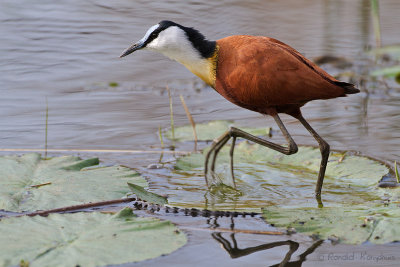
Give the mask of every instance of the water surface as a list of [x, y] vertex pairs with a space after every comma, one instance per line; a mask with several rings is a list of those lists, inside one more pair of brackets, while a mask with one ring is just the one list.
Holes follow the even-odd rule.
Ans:
[[[0, 4], [0, 114], [0, 148], [44, 148], [46, 97], [49, 109], [48, 147], [67, 149], [132, 149], [151, 150], [161, 148], [157, 133], [158, 127], [167, 128], [169, 124], [169, 106], [165, 86], [169, 85], [173, 92], [175, 123], [181, 125], [188, 123], [184, 110], [180, 105], [179, 94], [183, 94], [196, 122], [223, 119], [235, 120], [237, 125], [252, 126], [272, 126], [275, 131], [273, 141], [284, 142], [272, 119], [237, 107], [226, 101], [182, 66], [159, 55], [148, 52], [138, 52], [123, 59], [118, 58], [119, 54], [133, 42], [141, 38], [148, 28], [164, 19], [170, 19], [187, 26], [194, 26], [212, 40], [235, 34], [267, 35], [288, 43], [310, 58], [328, 54], [345, 57], [359, 65], [363, 65], [365, 48], [375, 46], [369, 0], [347, 1], [292, 0], [282, 1], [152, 1], [105, 0], [91, 1], [64, 0], [55, 1], [3, 0]], [[304, 115], [318, 132], [334, 149], [359, 151], [367, 155], [391, 161], [400, 159], [400, 114], [399, 109], [400, 93], [386, 94], [380, 93], [369, 95], [363, 93], [345, 98], [308, 103], [303, 109]], [[394, 44], [400, 42], [398, 31], [400, 24], [398, 13], [400, 3], [396, 0], [380, 1], [382, 34], [383, 44]], [[150, 163], [158, 162], [158, 154], [114, 155], [104, 154], [100, 157], [109, 164], [118, 163], [144, 169]], [[298, 143], [317, 145], [314, 139], [293, 119], [283, 115], [282, 118]], [[107, 86], [111, 82], [117, 82], [120, 86], [114, 87]], [[82, 157], [94, 155], [81, 153]], [[164, 160], [173, 158], [167, 155]], [[279, 262], [272, 260], [271, 264]]]
[[[216, 119], [235, 119], [246, 124], [255, 125], [266, 124], [276, 128], [272, 120], [234, 106], [206, 86], [182, 66], [159, 55], [149, 52], [139, 52], [123, 59], [117, 58], [121, 51], [133, 42], [142, 37], [147, 28], [162, 19], [171, 19], [185, 25], [196, 27], [211, 40], [234, 34], [268, 35], [288, 43], [309, 57], [333, 54], [355, 60], [362, 57], [365, 47], [374, 45], [369, 1], [219, 1], [209, 2], [187, 1], [46, 1], [34, 2], [25, 0], [13, 1], [4, 0], [1, 4], [0, 15], [2, 40], [0, 44], [0, 85], [1, 91], [0, 148], [43, 148], [46, 96], [49, 104], [49, 148], [126, 149], [146, 149], [158, 142], [156, 132], [159, 126], [168, 128], [168, 101], [164, 88], [168, 84], [173, 91], [174, 97], [176, 124], [186, 124], [187, 119], [178, 99], [179, 94], [184, 94], [196, 121], [200, 122]], [[319, 132], [334, 148], [355, 150], [384, 159], [394, 160], [399, 157], [400, 117], [397, 106], [399, 96], [367, 97], [364, 93], [346, 98], [310, 103], [304, 109], [304, 115]], [[381, 2], [381, 20], [384, 45], [399, 42], [398, 29], [397, 0]], [[283, 118], [289, 122], [289, 129], [299, 143], [316, 144], [292, 118]], [[121, 85], [115, 89], [106, 85], [114, 80]]]

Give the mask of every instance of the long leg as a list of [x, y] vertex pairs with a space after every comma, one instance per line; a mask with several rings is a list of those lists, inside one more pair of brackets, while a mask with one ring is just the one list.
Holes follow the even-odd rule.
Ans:
[[[236, 141], [236, 137], [233, 137], [230, 151], [229, 156], [230, 154], [230, 165], [231, 177], [234, 177], [233, 160], [234, 149]], [[235, 179], [231, 178], [233, 179], [233, 184], [236, 189], [236, 186]]]
[[[211, 154], [214, 153], [211, 164], [211, 174], [213, 174], [215, 169], [215, 163], [217, 155], [220, 150], [228, 141], [231, 137], [235, 138], [240, 137], [272, 149], [287, 155], [295, 154], [298, 150], [298, 147], [288, 132], [277, 113], [271, 115], [272, 116], [281, 130], [284, 136], [288, 143], [288, 147], [285, 147], [252, 135], [237, 128], [231, 127], [230, 129], [214, 142], [206, 156], [205, 163], [205, 177], [207, 185], [209, 186], [207, 172], [208, 174], [208, 164]], [[231, 158], [233, 155], [233, 149], [231, 149]], [[235, 184], [233, 175], [232, 177], [234, 184]], [[233, 147], [235, 144], [233, 141]]]
[[[207, 186], [211, 186], [210, 185], [208, 182], [208, 177], [207, 175], [209, 167], [208, 169], [208, 167], [209, 159], [212, 153], [213, 152], [215, 151], [217, 147], [217, 146], [226, 144], [226, 143], [230, 138], [229, 131], [226, 132], [216, 140], [215, 140], [211, 146], [211, 147], [206, 156], [205, 161], [204, 171], [205, 179]], [[215, 157], [213, 159], [215, 162]], [[217, 150], [218, 152], [219, 150], [219, 149]]]
[[300, 113], [296, 117], [318, 142], [321, 154], [321, 160], [319, 173], [315, 191], [316, 196], [318, 203], [322, 205], [321, 196], [321, 192], [324, 178], [330, 151], [330, 147], [328, 143], [317, 134], [316, 132], [308, 123]]
[[211, 170], [214, 171], [215, 169], [215, 164], [217, 155], [224, 145], [228, 142], [231, 137], [230, 135], [227, 135], [225, 139], [216, 145], [214, 152], [214, 153], [211, 166]]

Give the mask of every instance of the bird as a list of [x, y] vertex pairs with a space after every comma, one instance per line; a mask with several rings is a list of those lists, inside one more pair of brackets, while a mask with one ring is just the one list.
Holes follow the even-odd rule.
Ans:
[[330, 146], [310, 125], [304, 118], [300, 108], [310, 101], [337, 98], [361, 92], [353, 84], [337, 80], [292, 47], [276, 39], [264, 36], [238, 35], [229, 36], [215, 41], [211, 41], [193, 27], [187, 27], [168, 20], [164, 20], [148, 29], [143, 38], [123, 51], [120, 57], [124, 57], [138, 50], [149, 50], [161, 53], [167, 57], [182, 64], [189, 70], [226, 99], [240, 107], [265, 115], [272, 116], [281, 131], [287, 142], [286, 146], [278, 144], [250, 134], [236, 127], [231, 127], [221, 136], [214, 140], [205, 158], [204, 175], [208, 187], [211, 172], [211, 179], [214, 174], [217, 155], [223, 146], [232, 138], [230, 153], [230, 169], [234, 187], [236, 186], [233, 170], [233, 157], [235, 144], [237, 137], [245, 139], [287, 155], [298, 153], [298, 147], [291, 136], [280, 118], [279, 113], [290, 115], [299, 121], [318, 143], [321, 155], [321, 161], [315, 189], [315, 196], [319, 206], [322, 206], [321, 192], [327, 164], [330, 152]]

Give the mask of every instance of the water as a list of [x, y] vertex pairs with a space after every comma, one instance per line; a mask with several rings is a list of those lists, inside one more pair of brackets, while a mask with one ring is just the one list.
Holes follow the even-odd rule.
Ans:
[[[267, 35], [288, 43], [310, 58], [327, 54], [345, 57], [356, 62], [362, 58], [364, 49], [375, 45], [369, 0], [345, 1], [290, 0], [286, 1], [134, 1], [123, 0], [109, 1], [104, 0], [94, 1], [63, 0], [57, 1], [2, 0], [0, 4], [0, 115], [0, 148], [44, 148], [46, 97], [49, 109], [48, 147], [66, 149], [129, 149], [148, 150], [157, 149], [161, 146], [157, 136], [158, 127], [167, 128], [169, 124], [169, 106], [165, 86], [169, 85], [173, 92], [175, 123], [181, 125], [188, 123], [184, 110], [180, 105], [179, 94], [183, 94], [196, 122], [202, 122], [218, 119], [234, 119], [238, 125], [251, 126], [271, 126], [277, 130], [273, 120], [235, 106], [204, 85], [182, 66], [157, 54], [146, 52], [138, 52], [123, 59], [118, 58], [119, 54], [133, 42], [139, 40], [150, 26], [164, 19], [170, 19], [187, 26], [194, 26], [212, 40], [235, 34]], [[359, 151], [364, 154], [388, 161], [400, 160], [400, 129], [399, 94], [368, 94], [363, 93], [346, 98], [308, 103], [303, 109], [304, 115], [315, 128], [335, 149]], [[380, 1], [383, 44], [394, 44], [400, 41], [398, 33], [400, 22], [398, 15], [400, 5], [397, 0]], [[108, 163], [118, 163], [143, 169], [150, 163], [158, 161], [158, 154], [117, 155], [102, 154], [101, 158]], [[293, 118], [282, 116], [294, 138], [300, 144], [317, 144]], [[277, 132], [272, 139], [277, 142], [285, 141]], [[107, 86], [111, 82], [118, 82], [118, 87]], [[81, 153], [84, 157], [93, 155]]]
[[[124, 59], [117, 58], [120, 52], [134, 41], [140, 39], [148, 27], [163, 19], [172, 19], [185, 25], [198, 27], [209, 39], [216, 39], [233, 34], [245, 34], [266, 35], [277, 38], [291, 45], [309, 57], [331, 54], [357, 59], [365, 48], [374, 44], [370, 12], [369, 1], [216, 1], [212, 3], [168, 1], [164, 2], [134, 1], [45, 1], [35, 2], [23, 1], [2, 1], [0, 15], [2, 40], [0, 44], [0, 86], [1, 90], [0, 147], [13, 148], [36, 148], [44, 146], [45, 97], [49, 100], [49, 148], [126, 149], [145, 149], [158, 142], [156, 133], [158, 126], [168, 127], [168, 103], [164, 88], [167, 83], [174, 91], [175, 120], [178, 125], [187, 123], [186, 117], [177, 97], [180, 93], [184, 94], [196, 121], [200, 122], [215, 119], [233, 119], [257, 126], [265, 120], [257, 114], [243, 110], [229, 103], [209, 88], [204, 88], [203, 84], [182, 66], [159, 55], [149, 52], [139, 52]], [[310, 119], [311, 124], [337, 149], [352, 149], [383, 159], [396, 160], [400, 154], [398, 148], [400, 117], [396, 109], [399, 96], [370, 98], [360, 95], [343, 99], [310, 103], [304, 109], [305, 117]], [[389, 44], [398, 42], [397, 26], [399, 22], [396, 11], [397, 0], [381, 3], [383, 43]], [[300, 126], [291, 127], [293, 120], [289, 119], [289, 127], [299, 143], [315, 143]], [[114, 80], [121, 85], [114, 89], [106, 85]], [[264, 124], [274, 126], [271, 119]]]
[[[210, 39], [216, 39], [235, 34], [269, 35], [290, 44], [307, 56], [312, 57], [328, 53], [338, 54], [344, 56], [355, 56], [366, 47], [374, 44], [369, 6], [369, 1], [284, 1], [219, 1], [205, 3], [193, 1], [134, 1], [75, 1], [46, 1], [34, 2], [26, 0], [13, 1], [3, 0], [0, 14], [2, 39], [1, 46], [2, 59], [1, 68], [1, 80], [6, 88], [26, 88], [28, 84], [35, 90], [39, 87], [56, 87], [52, 91], [60, 91], [100, 81], [123, 80], [164, 83], [172, 79], [191, 79], [192, 75], [182, 67], [172, 63], [161, 56], [147, 52], [138, 54], [125, 60], [118, 59], [119, 53], [132, 42], [141, 38], [148, 27], [163, 19], [170, 19], [199, 29]], [[393, 43], [398, 41], [396, 26], [398, 22], [396, 14], [397, 1], [393, 0], [381, 5], [382, 23], [382, 31], [384, 43]]]

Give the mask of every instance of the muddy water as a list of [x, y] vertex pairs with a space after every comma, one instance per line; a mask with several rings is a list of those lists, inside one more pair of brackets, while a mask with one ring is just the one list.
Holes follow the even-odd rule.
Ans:
[[[188, 26], [194, 26], [212, 40], [235, 34], [267, 35], [281, 40], [291, 45], [308, 57], [313, 57], [329, 54], [345, 57], [357, 62], [362, 60], [364, 48], [374, 45], [374, 40], [369, 1], [333, 1], [303, 0], [281, 1], [152, 1], [105, 0], [93, 1], [62, 0], [58, 1], [1, 0], [0, 8], [0, 148], [44, 148], [46, 97], [49, 109], [48, 147], [68, 149], [137, 149], [148, 150], [160, 148], [159, 141], [156, 133], [159, 126], [165, 128], [169, 126], [168, 98], [165, 89], [167, 83], [172, 90], [175, 109], [175, 123], [179, 125], [186, 124], [187, 120], [179, 101], [179, 94], [183, 94], [196, 122], [202, 122], [217, 119], [234, 119], [238, 125], [254, 126], [265, 125], [275, 127], [272, 120], [234, 106], [203, 84], [183, 67], [159, 55], [148, 52], [139, 52], [123, 59], [118, 58], [119, 53], [134, 41], [140, 39], [148, 27], [163, 19], [170, 19]], [[379, 93], [368, 95], [364, 93], [341, 99], [309, 103], [303, 110], [304, 115], [333, 148], [355, 150], [371, 156], [390, 161], [400, 159], [400, 118], [399, 105], [400, 95], [393, 92], [389, 95]], [[400, 41], [398, 12], [400, 5], [397, 0], [385, 0], [380, 5], [383, 43], [394, 44]], [[158, 155], [150, 154], [126, 155], [104, 154], [103, 159], [111, 163], [116, 162], [139, 168], [158, 161]], [[315, 144], [314, 140], [292, 118], [282, 116], [296, 141], [301, 144]], [[278, 132], [273, 138], [276, 142], [284, 141]], [[120, 86], [114, 87], [107, 86], [111, 82], [117, 82]]]

